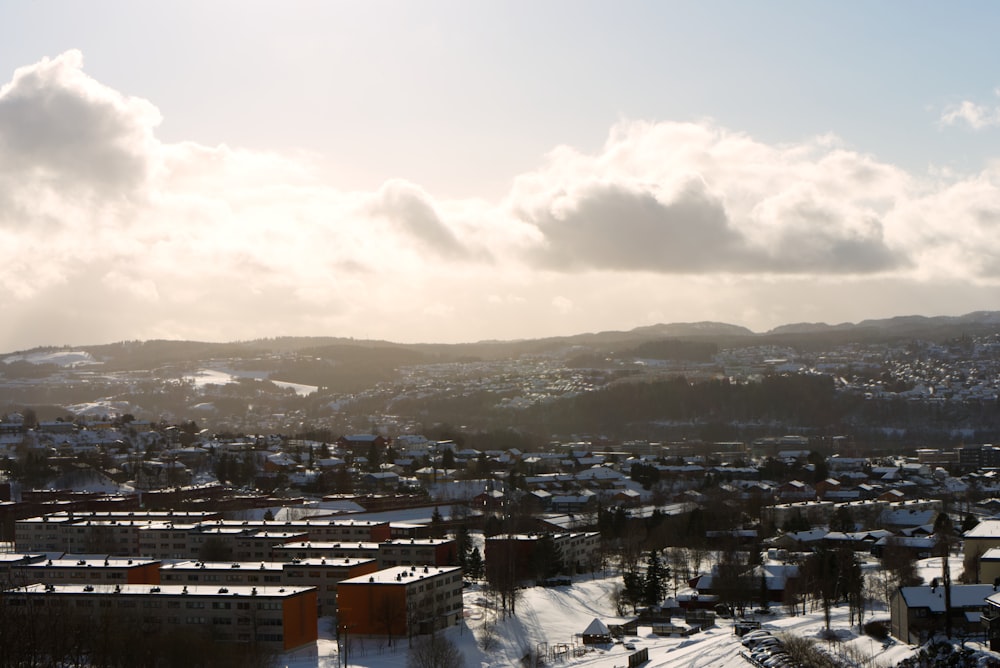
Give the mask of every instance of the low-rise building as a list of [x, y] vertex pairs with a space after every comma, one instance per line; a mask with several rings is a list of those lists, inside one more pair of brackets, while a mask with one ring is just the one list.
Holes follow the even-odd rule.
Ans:
[[457, 549], [455, 541], [450, 539], [429, 539], [405, 539], [389, 540], [378, 544], [378, 560], [380, 568], [415, 565], [419, 566], [428, 565], [442, 566], [449, 565], [455, 565], [457, 558]]
[[[945, 586], [933, 584], [923, 586], [899, 587], [890, 600], [890, 631], [893, 636], [910, 644], [921, 644], [933, 634], [942, 631], [946, 626]], [[992, 585], [980, 584], [956, 585], [950, 585], [951, 612], [950, 619], [953, 631], [967, 637], [983, 636], [984, 630], [981, 619], [982, 613], [987, 612], [987, 598], [995, 593]]]
[[462, 617], [462, 570], [458, 567], [392, 567], [340, 582], [337, 593], [338, 607], [338, 624], [341, 632], [352, 635], [379, 636], [391, 638], [424, 634], [459, 623]]
[[554, 551], [558, 554], [564, 572], [570, 574], [592, 570], [599, 550], [599, 534], [595, 532], [569, 532], [565, 533], [506, 534], [488, 537], [485, 543], [485, 558], [488, 577], [493, 578], [499, 574], [497, 568], [512, 569], [508, 571], [515, 581], [523, 581], [534, 577], [533, 569], [536, 559], [536, 547], [543, 538], [551, 538]]
[[213, 639], [220, 642], [255, 642], [278, 651], [287, 651], [315, 641], [318, 637], [316, 591], [313, 587], [222, 587], [167, 585], [71, 585], [34, 584], [6, 591], [0, 604], [34, 610], [45, 609], [59, 611], [60, 616], [76, 613], [94, 616], [107, 616], [112, 619], [141, 621], [144, 632], [156, 635], [175, 631], [210, 632]]
[[160, 562], [156, 560], [138, 558], [117, 557], [91, 558], [80, 555], [79, 559], [68, 554], [61, 558], [45, 559], [22, 565], [16, 569], [15, 582], [19, 577], [22, 584], [42, 583], [47, 584], [116, 584], [155, 585], [160, 583]]
[[319, 559], [335, 560], [348, 558], [353, 559], [378, 559], [380, 543], [370, 542], [328, 542], [298, 541], [275, 545], [272, 550], [272, 557], [273, 561], [286, 562], [294, 560]]

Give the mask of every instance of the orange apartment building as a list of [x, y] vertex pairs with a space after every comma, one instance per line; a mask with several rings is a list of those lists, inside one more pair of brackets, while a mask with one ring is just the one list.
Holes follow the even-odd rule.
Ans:
[[374, 636], [393, 638], [423, 634], [460, 623], [463, 611], [462, 584], [462, 572], [459, 567], [403, 566], [388, 568], [343, 581], [338, 585], [338, 626], [341, 632], [351, 635]]
[[443, 566], [457, 564], [457, 551], [456, 542], [451, 539], [435, 539], [431, 538], [421, 539], [397, 539], [384, 541], [378, 545], [378, 558], [380, 568], [386, 568], [394, 566], [426, 565]]
[[113, 614], [133, 617], [138, 615], [150, 633], [167, 633], [174, 630], [209, 631], [218, 642], [256, 642], [279, 651], [287, 651], [316, 641], [318, 636], [316, 590], [310, 587], [219, 587], [168, 585], [128, 585], [34, 584], [7, 590], [0, 604], [61, 611], [79, 611], [85, 614]]
[[354, 559], [379, 559], [379, 543], [371, 542], [333, 542], [299, 541], [275, 545], [272, 549], [272, 559], [276, 561], [285, 562], [295, 559], [321, 559], [334, 560], [347, 558]]
[[105, 558], [77, 558], [65, 554], [62, 558], [41, 560], [18, 567], [15, 577], [23, 578], [22, 584], [40, 583], [57, 585], [61, 584], [152, 585], [160, 584], [160, 562], [156, 560], [136, 558], [111, 557]]
[[218, 562], [186, 561], [161, 564], [160, 581], [166, 585], [211, 586], [286, 586], [315, 587], [317, 591], [318, 616], [336, 614], [336, 600], [337, 586], [341, 581], [378, 571], [376, 559], [319, 559], [295, 560], [288, 562]]
[[219, 517], [218, 513], [208, 512], [153, 511], [111, 511], [82, 513], [60, 512], [18, 520], [14, 524], [15, 549], [21, 552], [45, 552], [96, 553], [130, 555], [139, 555], [139, 532], [141, 527], [163, 523], [198, 523]]

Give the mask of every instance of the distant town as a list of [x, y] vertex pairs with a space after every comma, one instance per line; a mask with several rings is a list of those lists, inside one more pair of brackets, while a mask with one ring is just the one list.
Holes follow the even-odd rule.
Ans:
[[[733, 660], [759, 666], [941, 665], [919, 662], [922, 652], [957, 665], [1000, 665], [1000, 338], [986, 317], [975, 326], [948, 322], [940, 332], [921, 323], [920, 336], [878, 329], [786, 331], [759, 338], [722, 331], [670, 338], [657, 331], [572, 340], [456, 348], [399, 346], [385, 343], [277, 340], [244, 344], [128, 343], [19, 352], [1, 357], [0, 481], [0, 665], [192, 665], [192, 655], [224, 665], [286, 665], [304, 652], [317, 665], [384, 665], [362, 653], [376, 646], [413, 666], [459, 666], [471, 651], [500, 656], [493, 665], [592, 662], [606, 654], [610, 665], [662, 665], [677, 642], [728, 629]], [[534, 588], [565, 594], [590, 582], [605, 583], [605, 611], [559, 644], [539, 630], [528, 651], [505, 642], [504, 627], [532, 604]], [[839, 655], [829, 649], [840, 628], [869, 655], [861, 664], [842, 636]], [[815, 618], [815, 635], [779, 631], [783, 623]]]

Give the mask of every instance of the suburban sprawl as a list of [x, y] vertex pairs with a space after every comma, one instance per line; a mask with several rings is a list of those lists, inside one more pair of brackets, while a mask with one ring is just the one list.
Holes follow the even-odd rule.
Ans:
[[632, 666], [759, 667], [1000, 666], [1000, 337], [997, 313], [980, 313], [960, 319], [902, 319], [839, 327], [797, 325], [758, 335], [714, 322], [530, 342], [411, 346], [337, 339], [279, 339], [232, 344], [138, 342], [19, 351], [0, 358], [0, 666], [95, 666], [482, 667], [561, 665], [600, 668]]

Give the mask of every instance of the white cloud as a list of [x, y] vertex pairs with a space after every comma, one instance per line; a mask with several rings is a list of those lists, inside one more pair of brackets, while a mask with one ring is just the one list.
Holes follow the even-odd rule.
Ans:
[[945, 109], [941, 116], [941, 124], [952, 126], [964, 124], [975, 130], [981, 130], [986, 128], [1000, 126], [1000, 107], [996, 106], [991, 107], [966, 100], [956, 105], [952, 105]]
[[564, 315], [571, 313], [574, 308], [573, 300], [560, 295], [558, 295], [551, 300], [552, 306], [557, 313]]
[[[603, 147], [591, 154], [557, 146], [536, 169], [516, 176], [504, 201], [442, 199], [409, 181], [393, 179], [373, 192], [346, 192], [322, 180], [309, 158], [184, 142], [164, 143], [155, 134], [161, 116], [152, 103], [117, 92], [85, 74], [81, 54], [70, 52], [20, 69], [0, 91], [0, 225], [6, 258], [0, 265], [0, 298], [8, 333], [0, 338], [0, 350], [39, 344], [145, 338], [241, 339], [282, 334], [331, 334], [425, 341], [523, 337], [645, 324], [654, 313], [666, 320], [725, 320], [754, 325], [798, 319], [781, 300], [830, 312], [829, 320], [879, 316], [867, 304], [920, 312], [919, 290], [931, 284], [963, 286], [959, 298], [936, 303], [979, 308], [1000, 280], [1000, 173], [914, 175], [844, 146], [832, 134], [776, 146], [706, 121], [695, 123], [624, 121], [613, 126]], [[858, 286], [893, 285], [880, 295]]]
[[518, 178], [509, 203], [517, 216], [535, 226], [544, 241], [535, 256], [540, 265], [567, 270], [594, 268], [622, 270], [637, 269], [668, 273], [715, 271], [742, 273], [866, 273], [888, 271], [907, 264], [902, 242], [888, 234], [882, 221], [899, 199], [909, 197], [910, 179], [900, 171], [866, 156], [837, 148], [828, 135], [800, 145], [772, 147], [710, 124], [624, 122], [615, 127], [601, 153], [589, 157], [563, 147], [553, 152], [544, 168]]

